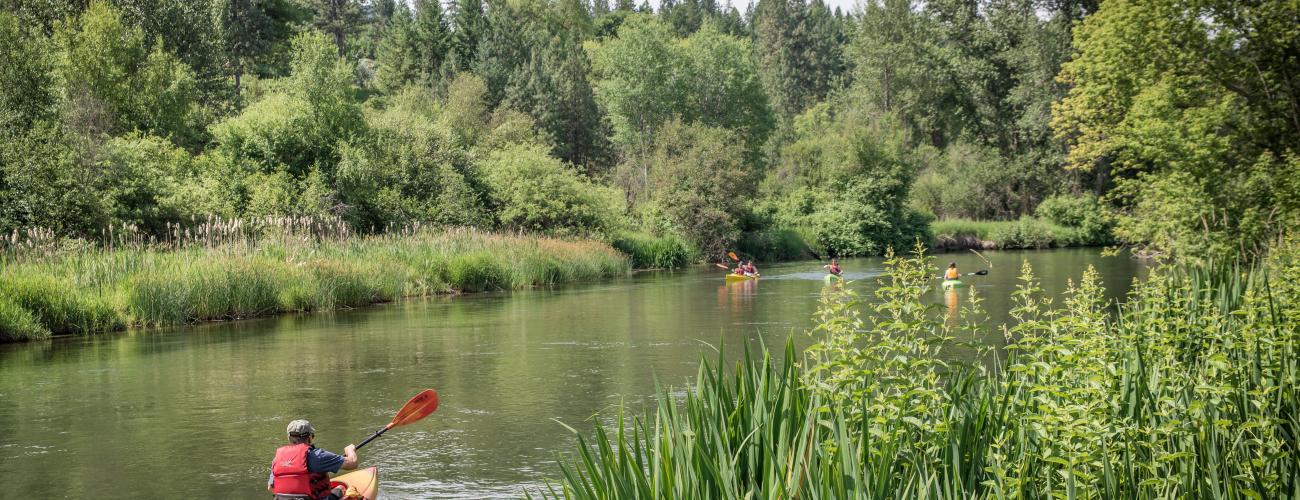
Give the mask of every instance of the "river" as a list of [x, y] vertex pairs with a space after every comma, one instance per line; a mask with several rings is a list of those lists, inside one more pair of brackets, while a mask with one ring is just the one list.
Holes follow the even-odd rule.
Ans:
[[[10, 492], [25, 498], [269, 498], [264, 489], [273, 450], [283, 443], [285, 424], [296, 417], [312, 420], [320, 447], [335, 451], [385, 425], [404, 401], [424, 387], [441, 393], [441, 409], [422, 422], [393, 431], [359, 451], [363, 465], [379, 465], [383, 499], [516, 497], [558, 476], [557, 458], [574, 447], [574, 437], [560, 422], [584, 431], [610, 419], [611, 408], [623, 401], [639, 409], [653, 401], [655, 382], [680, 387], [694, 377], [700, 360], [722, 343], [733, 360], [745, 342], [760, 340], [778, 348], [792, 332], [804, 346], [824, 275], [816, 261], [762, 266], [763, 280], [724, 286], [721, 269], [701, 266], [678, 272], [646, 272], [616, 281], [551, 289], [417, 300], [365, 309], [0, 346], [0, 475]], [[991, 267], [971, 252], [939, 255], [939, 264], [955, 259], [964, 272], [989, 267], [989, 276], [968, 278], [994, 320], [1003, 319], [1022, 261], [1030, 261], [1047, 291], [1058, 294], [1089, 265], [1097, 267], [1111, 297], [1121, 297], [1144, 268], [1126, 257], [1102, 257], [1095, 248], [1025, 252], [986, 252]], [[883, 270], [881, 259], [851, 259], [842, 263], [857, 290], [868, 293]], [[929, 299], [941, 305], [954, 298], [936, 290]], [[1001, 337], [990, 335], [980, 341], [998, 345]]]

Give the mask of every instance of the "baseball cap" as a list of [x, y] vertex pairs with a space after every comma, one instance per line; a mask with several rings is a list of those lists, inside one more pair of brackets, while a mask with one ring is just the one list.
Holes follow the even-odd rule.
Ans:
[[289, 423], [287, 427], [287, 434], [295, 436], [305, 436], [314, 435], [315, 432], [313, 427], [309, 421], [300, 419], [299, 420], [295, 420]]

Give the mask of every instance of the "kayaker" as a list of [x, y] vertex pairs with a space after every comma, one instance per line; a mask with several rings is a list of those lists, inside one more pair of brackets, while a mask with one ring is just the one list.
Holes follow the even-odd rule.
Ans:
[[823, 267], [828, 269], [829, 273], [838, 277], [842, 277], [842, 271], [838, 264], [837, 258], [832, 258], [831, 263]]
[[338, 500], [344, 498], [346, 488], [339, 486], [331, 489], [329, 473], [356, 469], [358, 462], [355, 446], [350, 444], [345, 448], [342, 456], [312, 446], [314, 429], [308, 420], [295, 420], [289, 423], [287, 430], [289, 444], [277, 449], [267, 487], [276, 500]]
[[949, 266], [945, 272], [944, 279], [947, 280], [956, 280], [960, 279], [961, 275], [959, 271], [955, 262], [951, 262]]
[[746, 263], [745, 267], [745, 271], [746, 275], [751, 276], [758, 276], [758, 272], [755, 265], [754, 265], [752, 259]]

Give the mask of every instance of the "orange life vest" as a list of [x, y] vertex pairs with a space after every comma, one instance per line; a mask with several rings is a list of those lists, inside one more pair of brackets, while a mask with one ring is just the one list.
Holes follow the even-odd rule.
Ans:
[[951, 280], [955, 280], [960, 278], [960, 274], [956, 268], [951, 268], [951, 267], [946, 270], [945, 279]]

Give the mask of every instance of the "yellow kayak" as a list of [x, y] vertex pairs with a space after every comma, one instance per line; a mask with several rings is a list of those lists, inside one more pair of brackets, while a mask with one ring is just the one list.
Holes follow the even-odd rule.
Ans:
[[750, 280], [754, 280], [758, 279], [761, 275], [750, 276], [731, 273], [726, 276], [726, 282], [730, 283]]
[[353, 499], [376, 500], [378, 493], [378, 488], [377, 467], [368, 467], [370, 468], [360, 469], [331, 478], [331, 482], [342, 483], [348, 486], [347, 496], [344, 498]]

